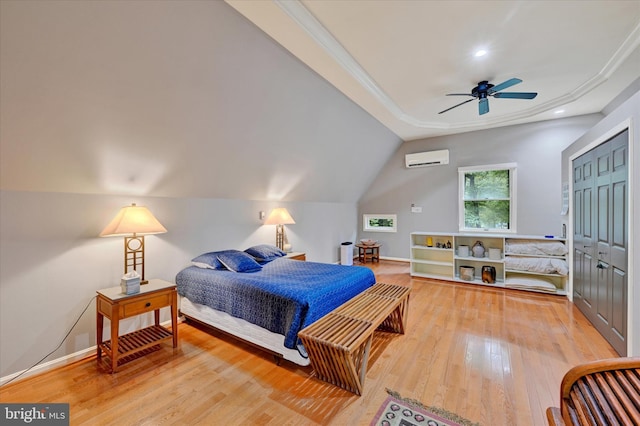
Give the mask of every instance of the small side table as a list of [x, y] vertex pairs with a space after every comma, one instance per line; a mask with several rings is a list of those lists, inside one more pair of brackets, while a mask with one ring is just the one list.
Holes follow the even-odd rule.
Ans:
[[[100, 365], [103, 351], [110, 359], [111, 372], [115, 373], [120, 365], [137, 358], [150, 352], [153, 347], [166, 340], [172, 340], [174, 349], [178, 346], [177, 299], [177, 290], [176, 285], [159, 279], [151, 279], [148, 284], [141, 285], [139, 293], [128, 295], [122, 293], [120, 286], [97, 290], [96, 308], [97, 346], [97, 360]], [[154, 325], [119, 336], [119, 320], [141, 314], [154, 311]], [[164, 307], [171, 307], [171, 331], [160, 325], [160, 310]], [[111, 339], [103, 342], [103, 332], [104, 316], [111, 321]]]
[[366, 263], [368, 260], [379, 262], [379, 249], [381, 244], [366, 245], [359, 243], [355, 245], [358, 247], [359, 252], [358, 256], [358, 260], [363, 263]]
[[306, 253], [302, 252], [290, 252], [292, 253], [287, 253], [286, 258], [292, 259], [295, 260], [305, 261], [306, 259]]

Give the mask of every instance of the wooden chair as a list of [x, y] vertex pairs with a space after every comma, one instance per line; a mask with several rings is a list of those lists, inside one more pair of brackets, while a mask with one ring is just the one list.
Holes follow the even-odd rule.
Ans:
[[569, 370], [562, 379], [560, 390], [560, 407], [549, 407], [546, 411], [549, 426], [568, 425], [640, 425], [640, 358], [616, 358], [587, 363], [575, 367]]

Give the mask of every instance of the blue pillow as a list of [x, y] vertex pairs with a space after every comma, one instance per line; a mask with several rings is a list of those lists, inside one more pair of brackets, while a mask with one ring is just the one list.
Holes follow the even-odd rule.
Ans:
[[248, 254], [240, 251], [233, 252], [229, 252], [220, 254], [218, 256], [218, 261], [228, 269], [235, 272], [255, 272], [261, 270], [262, 266], [256, 262], [256, 260]]
[[267, 244], [252, 246], [244, 251], [260, 262], [268, 262], [275, 259], [286, 255], [286, 253], [275, 246]]
[[240, 252], [237, 250], [224, 250], [220, 251], [217, 251], [205, 253], [197, 257], [192, 259], [192, 264], [198, 267], [208, 269], [213, 269], [224, 270], [225, 268], [223, 264], [218, 260], [218, 255], [227, 253], [232, 252]]

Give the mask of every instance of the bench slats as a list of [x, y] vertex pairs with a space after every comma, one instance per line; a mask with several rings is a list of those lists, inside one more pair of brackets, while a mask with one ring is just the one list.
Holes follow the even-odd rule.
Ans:
[[640, 425], [640, 358], [620, 358], [618, 359], [597, 361], [575, 367], [567, 372], [562, 380], [560, 413], [562, 418], [558, 420], [558, 409], [553, 407], [547, 408], [547, 418], [550, 425]]
[[612, 372], [603, 372], [601, 375], [603, 379], [601, 380], [606, 380], [613, 394], [608, 397], [615, 413], [619, 420], [624, 424], [628, 423], [631, 424], [640, 425], [640, 414], [632, 401], [624, 390], [625, 384], [621, 381], [626, 381], [623, 376], [619, 376]]
[[360, 395], [362, 394], [369, 354], [374, 332], [379, 326], [400, 333], [405, 333], [410, 288], [401, 286], [379, 283], [356, 296], [298, 333], [301, 340], [306, 349], [313, 368], [318, 378]]

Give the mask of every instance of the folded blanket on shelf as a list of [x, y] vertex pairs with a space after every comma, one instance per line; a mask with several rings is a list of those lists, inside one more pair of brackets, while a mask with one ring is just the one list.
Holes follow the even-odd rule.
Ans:
[[540, 273], [543, 274], [552, 274], [567, 275], [569, 270], [566, 261], [562, 259], [544, 258], [536, 258], [512, 256], [507, 256], [505, 259], [505, 269]]

